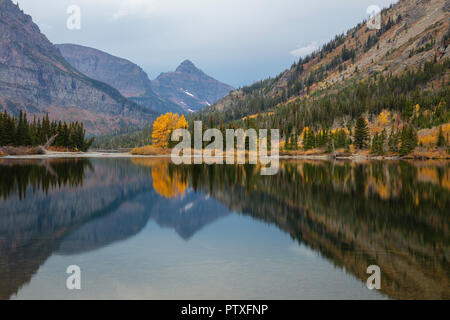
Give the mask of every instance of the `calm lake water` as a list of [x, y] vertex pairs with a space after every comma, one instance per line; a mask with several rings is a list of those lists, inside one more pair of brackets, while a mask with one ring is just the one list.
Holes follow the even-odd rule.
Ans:
[[[0, 160], [0, 299], [297, 299], [450, 299], [449, 229], [450, 217], [450, 162], [369, 162], [365, 163], [339, 162], [287, 161], [280, 163], [280, 173], [275, 176], [260, 176], [257, 166], [210, 166], [204, 165], [176, 166], [163, 159], [138, 158], [134, 159], [22, 160]], [[67, 290], [66, 284], [68, 265], [78, 265], [81, 269], [81, 290]], [[378, 265], [381, 270], [381, 290], [369, 290], [366, 286], [368, 265]]]

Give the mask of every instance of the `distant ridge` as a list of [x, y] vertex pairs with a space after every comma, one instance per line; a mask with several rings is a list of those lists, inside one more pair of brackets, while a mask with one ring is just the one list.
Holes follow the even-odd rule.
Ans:
[[74, 44], [58, 44], [57, 46], [65, 59], [76, 69], [82, 72], [92, 78], [106, 83], [119, 90], [122, 95], [152, 110], [163, 113], [168, 111], [179, 112], [186, 112], [174, 103], [161, 97], [152, 90], [150, 81], [146, 73], [139, 66], [128, 60], [117, 57], [97, 49]]
[[82, 121], [89, 134], [97, 134], [109, 133], [127, 127], [141, 127], [154, 120], [157, 113], [128, 100], [112, 87], [102, 82], [90, 78], [72, 67], [63, 57], [60, 52], [40, 31], [29, 15], [24, 14], [22, 10], [10, 0], [0, 0], [0, 110], [6, 110], [17, 115], [20, 109], [26, 111], [30, 117], [35, 116], [41, 116], [47, 113], [54, 119], [72, 121]]

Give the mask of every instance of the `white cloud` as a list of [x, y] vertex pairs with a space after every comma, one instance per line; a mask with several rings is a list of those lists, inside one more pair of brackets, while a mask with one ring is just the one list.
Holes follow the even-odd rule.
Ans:
[[303, 57], [319, 49], [318, 43], [315, 41], [313, 41], [313, 42], [303, 47], [299, 47], [289, 52], [292, 55], [299, 58], [299, 57]]

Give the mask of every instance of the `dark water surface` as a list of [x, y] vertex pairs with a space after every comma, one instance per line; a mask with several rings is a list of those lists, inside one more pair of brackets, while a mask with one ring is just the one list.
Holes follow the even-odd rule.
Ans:
[[[21, 160], [0, 160], [0, 299], [28, 299], [32, 298], [85, 299], [298, 299], [413, 299], [422, 298], [450, 299], [449, 231], [450, 213], [450, 164], [446, 162], [371, 162], [365, 163], [293, 161], [282, 162], [277, 176], [260, 176], [257, 166], [176, 166], [163, 159], [139, 158], [135, 159]], [[367, 267], [374, 264], [381, 268], [381, 291], [366, 288]], [[81, 290], [68, 290], [66, 269], [70, 264], [81, 267]]]

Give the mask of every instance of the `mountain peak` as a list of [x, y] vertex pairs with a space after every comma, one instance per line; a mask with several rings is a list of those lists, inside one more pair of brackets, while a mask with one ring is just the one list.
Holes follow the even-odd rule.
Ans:
[[161, 73], [156, 79], [152, 81], [152, 88], [161, 96], [177, 104], [185, 110], [190, 112], [200, 110], [210, 105], [223, 97], [230, 92], [233, 88], [209, 76], [199, 69], [189, 60], [184, 60], [178, 67], [175, 72]]
[[176, 72], [180, 72], [189, 73], [198, 72], [200, 71], [190, 60], [186, 59], [177, 67]]

